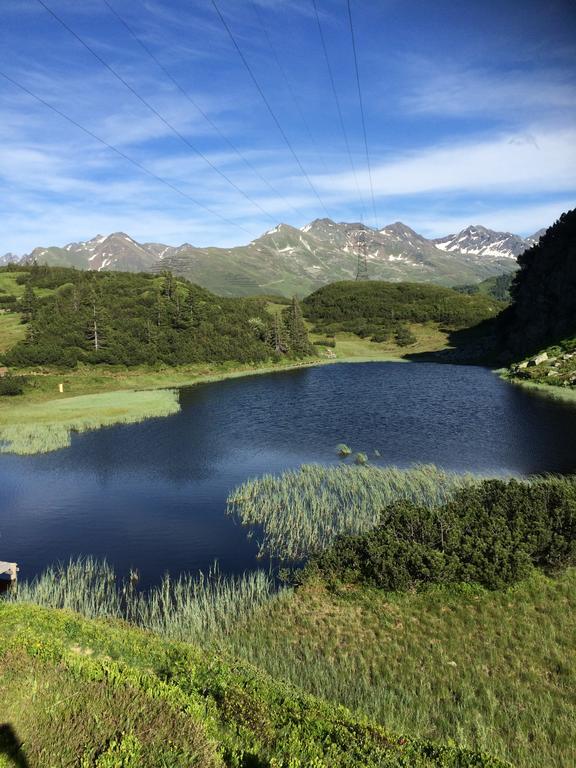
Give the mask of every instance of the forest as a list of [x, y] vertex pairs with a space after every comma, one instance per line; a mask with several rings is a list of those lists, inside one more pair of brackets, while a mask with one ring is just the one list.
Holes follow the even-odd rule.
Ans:
[[523, 253], [518, 260], [520, 267], [511, 286], [512, 305], [502, 315], [498, 324], [501, 348], [508, 357], [516, 360], [576, 335], [576, 208], [564, 214], [547, 230], [538, 243]]
[[18, 274], [16, 282], [25, 287], [20, 298], [4, 293], [0, 297], [4, 310], [20, 312], [27, 336], [3, 355], [4, 364], [15, 367], [48, 366], [72, 368], [81, 363], [131, 366], [144, 365], [178, 365], [203, 361], [218, 362], [230, 360], [249, 363], [282, 357], [300, 357], [311, 353], [311, 348], [298, 304], [294, 299], [279, 316], [267, 313], [265, 300], [218, 297], [182, 278], [175, 278], [169, 272], [159, 275], [106, 272], [97, 273], [34, 265], [29, 270]]

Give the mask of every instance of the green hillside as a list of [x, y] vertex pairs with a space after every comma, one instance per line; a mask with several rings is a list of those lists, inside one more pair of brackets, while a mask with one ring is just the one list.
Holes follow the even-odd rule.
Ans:
[[513, 302], [509, 310], [503, 315], [501, 327], [503, 343], [511, 356], [516, 360], [576, 335], [576, 208], [566, 213], [540, 238], [539, 242], [519, 257], [520, 270], [516, 274], [511, 290]]
[[371, 336], [377, 340], [385, 340], [407, 323], [423, 324], [433, 322], [446, 329], [459, 329], [471, 327], [486, 319], [495, 317], [504, 307], [503, 303], [483, 294], [466, 295], [450, 288], [414, 283], [391, 283], [380, 281], [356, 282], [344, 281], [326, 286], [309, 295], [303, 302], [303, 309], [309, 321], [313, 323], [315, 331], [329, 333], [344, 331], [354, 332], [361, 336]]
[[454, 289], [462, 293], [473, 295], [478, 293], [483, 294], [503, 302], [510, 302], [511, 298], [510, 291], [515, 275], [514, 271], [509, 273], [495, 276], [486, 279], [476, 284], [460, 286], [455, 286]]
[[253, 768], [409, 768], [498, 768], [505, 763], [451, 746], [436, 746], [428, 741], [392, 733], [364, 717], [352, 715], [346, 708], [306, 695], [293, 686], [274, 679], [250, 664], [182, 643], [169, 642], [118, 622], [90, 621], [70, 612], [0, 603], [0, 690], [3, 724], [0, 730], [0, 767], [23, 766], [76, 765], [85, 768], [136, 768], [144, 767]]
[[509, 364], [508, 376], [519, 381], [546, 387], [562, 388], [572, 394], [576, 388], [576, 209], [566, 213], [540, 238], [539, 243], [527, 251], [519, 258], [520, 269], [511, 286], [512, 304], [499, 318], [498, 333], [501, 358]]

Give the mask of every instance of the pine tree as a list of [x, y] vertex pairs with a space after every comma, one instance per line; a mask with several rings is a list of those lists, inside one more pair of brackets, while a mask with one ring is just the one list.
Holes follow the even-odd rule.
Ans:
[[304, 357], [313, 354], [313, 348], [310, 342], [305, 324], [303, 318], [299, 302], [293, 297], [290, 305], [283, 313], [286, 325], [288, 342], [291, 354], [296, 357]]
[[106, 334], [105, 326], [106, 322], [106, 313], [100, 292], [94, 287], [92, 287], [87, 304], [87, 314], [86, 335], [87, 339], [91, 342], [91, 346], [95, 352], [99, 352], [106, 342], [105, 338]]
[[20, 301], [20, 306], [22, 313], [22, 323], [29, 323], [34, 320], [38, 304], [37, 298], [33, 289], [28, 282], [25, 287], [23, 295]]
[[283, 318], [280, 314], [275, 314], [270, 327], [267, 340], [269, 345], [276, 354], [286, 354], [289, 350], [289, 345], [286, 330], [284, 323]]

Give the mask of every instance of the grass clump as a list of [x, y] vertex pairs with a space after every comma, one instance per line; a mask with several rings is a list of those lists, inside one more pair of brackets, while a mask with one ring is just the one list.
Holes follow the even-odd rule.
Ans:
[[122, 391], [53, 400], [41, 403], [30, 403], [14, 406], [9, 412], [0, 414], [0, 452], [23, 454], [43, 453], [69, 446], [72, 432], [79, 433], [110, 425], [136, 423], [152, 417], [165, 417], [180, 411], [178, 391], [170, 390], [150, 391]]
[[75, 611], [89, 618], [106, 618], [123, 619], [173, 640], [205, 642], [223, 637], [241, 620], [246, 619], [256, 608], [273, 599], [281, 599], [284, 590], [277, 592], [273, 579], [262, 571], [251, 572], [239, 577], [225, 577], [215, 568], [208, 574], [191, 575], [184, 574], [175, 579], [166, 574], [159, 585], [145, 592], [137, 590], [134, 580], [120, 581], [112, 567], [106, 562], [88, 557], [70, 560], [68, 564], [51, 567], [33, 581], [19, 581], [17, 587], [9, 592], [7, 600], [14, 602]]
[[382, 510], [395, 500], [406, 500], [420, 505], [435, 507], [447, 501], [456, 490], [472, 486], [475, 481], [473, 476], [446, 472], [430, 465], [417, 466], [404, 470], [395, 467], [303, 465], [299, 470], [290, 470], [278, 476], [268, 475], [245, 482], [231, 493], [227, 501], [228, 513], [237, 515], [244, 525], [260, 525], [264, 534], [259, 553], [292, 560], [299, 560], [328, 546], [340, 534], [360, 534], [373, 528], [380, 522]]
[[27, 381], [26, 377], [22, 376], [14, 376], [9, 374], [0, 377], [0, 396], [9, 396], [7, 397], [17, 396], [23, 394], [25, 385], [26, 385]]
[[345, 457], [349, 456], [352, 452], [352, 450], [347, 444], [341, 443], [336, 447], [337, 454], [341, 457]]

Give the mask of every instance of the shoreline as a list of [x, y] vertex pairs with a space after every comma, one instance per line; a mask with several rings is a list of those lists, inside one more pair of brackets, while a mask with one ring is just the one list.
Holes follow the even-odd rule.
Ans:
[[[72, 434], [125, 423], [132, 423], [172, 415], [180, 410], [180, 405], [163, 401], [175, 399], [175, 391], [181, 388], [213, 383], [225, 380], [321, 366], [336, 363], [391, 362], [410, 362], [385, 353], [377, 357], [352, 356], [340, 358], [316, 358], [272, 365], [233, 367], [225, 363], [213, 370], [206, 365], [160, 371], [136, 370], [81, 370], [66, 374], [52, 372], [29, 374], [39, 389], [22, 397], [8, 398], [0, 406], [0, 454], [32, 455], [68, 447]], [[63, 384], [64, 392], [58, 396], [58, 385]]]
[[568, 403], [576, 404], [576, 389], [572, 388], [563, 387], [520, 379], [507, 375], [507, 369], [499, 369], [494, 371], [500, 376], [500, 378], [510, 384], [515, 385], [542, 396]]

